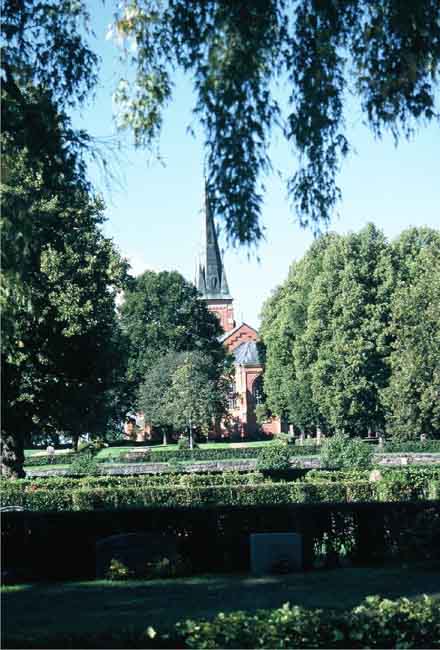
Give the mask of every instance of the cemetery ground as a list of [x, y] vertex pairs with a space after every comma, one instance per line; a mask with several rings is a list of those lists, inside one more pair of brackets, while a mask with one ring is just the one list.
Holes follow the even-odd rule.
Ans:
[[226, 612], [240, 610], [252, 612], [260, 608], [276, 608], [287, 602], [305, 607], [342, 610], [354, 607], [372, 593], [392, 599], [403, 597], [414, 599], [426, 594], [437, 598], [440, 605], [440, 570], [427, 565], [386, 568], [351, 568], [317, 571], [279, 576], [253, 577], [246, 575], [204, 575], [190, 578], [145, 580], [133, 580], [122, 582], [99, 580], [86, 582], [38, 583], [16, 585], [3, 588], [2, 605], [3, 635], [16, 647], [30, 639], [39, 648], [38, 640], [91, 634], [98, 635], [106, 632], [128, 630], [141, 632], [150, 625], [160, 632], [168, 632], [176, 622], [188, 619], [212, 618], [220, 611]]
[[[139, 475], [128, 458], [125, 473], [115, 466], [116, 475], [97, 472], [21, 479], [3, 485], [2, 503], [12, 511], [4, 513], [3, 532], [8, 584], [2, 588], [3, 648], [98, 647], [258, 647], [237, 636], [224, 645], [209, 645], [210, 640], [181, 635], [176, 622], [210, 620], [214, 630], [219, 612], [240, 617], [239, 610], [252, 615], [258, 610], [265, 610], [263, 622], [286, 603], [304, 608], [298, 619], [318, 641], [293, 641], [288, 647], [434, 647], [440, 637], [440, 467], [436, 440], [429, 449], [402, 449], [404, 463], [381, 467], [371, 457], [367, 466], [324, 469], [304, 467], [305, 456], [320, 450], [273, 443], [202, 446], [195, 456], [188, 451], [159, 445], [152, 451], [133, 446], [112, 447], [101, 450], [114, 466], [124, 461], [124, 454], [141, 451], [166, 461], [158, 471]], [[302, 571], [298, 571], [283, 557], [272, 564], [269, 574], [259, 578], [252, 574], [251, 534], [284, 532], [302, 534]], [[359, 645], [351, 644], [358, 614], [352, 611], [371, 596], [390, 599], [391, 607], [401, 607], [399, 598], [410, 599], [404, 623], [386, 624], [387, 612], [374, 604], [367, 617], [378, 617], [374, 630], [403, 630], [405, 646], [395, 638], [370, 645], [370, 631], [365, 628]], [[252, 468], [192, 471], [186, 461], [198, 459], [206, 453], [215, 463], [254, 459]], [[325, 645], [329, 628], [334, 635], [346, 630], [345, 644]], [[109, 571], [115, 558], [126, 565], [123, 574]], [[306, 622], [320, 608], [322, 625]], [[279, 637], [260, 647], [282, 647]], [[152, 627], [158, 636], [145, 640], [145, 632]], [[409, 452], [424, 458], [407, 464]], [[157, 572], [163, 561], [167, 559], [167, 572]], [[176, 645], [166, 645], [166, 638], [178, 641]], [[141, 555], [136, 550], [143, 543]]]

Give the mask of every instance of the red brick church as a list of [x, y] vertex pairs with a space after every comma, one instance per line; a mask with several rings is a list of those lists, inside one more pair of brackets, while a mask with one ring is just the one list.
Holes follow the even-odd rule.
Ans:
[[208, 200], [205, 197], [205, 221], [204, 248], [198, 267], [196, 281], [197, 288], [208, 309], [217, 315], [224, 331], [221, 340], [227, 349], [234, 357], [235, 375], [235, 384], [231, 390], [230, 411], [232, 428], [222, 430], [223, 437], [233, 434], [246, 437], [255, 435], [258, 430], [267, 434], [280, 432], [280, 420], [274, 419], [258, 425], [256, 420], [255, 409], [262, 395], [262, 375], [263, 369], [258, 348], [258, 331], [244, 322], [237, 324], [234, 318], [233, 298], [230, 293], [219, 247], [217, 235]]
[[[257, 424], [255, 409], [261, 398], [262, 392], [262, 375], [263, 369], [258, 348], [258, 331], [244, 322], [237, 324], [234, 318], [233, 298], [230, 293], [220, 251], [214, 222], [207, 198], [205, 196], [203, 252], [199, 260], [195, 282], [201, 299], [205, 301], [208, 309], [217, 315], [224, 331], [221, 341], [234, 358], [235, 375], [234, 384], [231, 388], [230, 407], [228, 425], [224, 424], [219, 431], [213, 432], [210, 436], [227, 438], [233, 436], [243, 438], [253, 436], [258, 432], [268, 435], [282, 431], [279, 418], [269, 420], [262, 424]], [[150, 426], [144, 422], [140, 413], [136, 418], [130, 418], [125, 427], [126, 436], [141, 440], [151, 436]]]

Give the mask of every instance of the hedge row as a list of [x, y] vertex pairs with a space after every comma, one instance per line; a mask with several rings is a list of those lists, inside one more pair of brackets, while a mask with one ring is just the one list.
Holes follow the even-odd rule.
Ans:
[[394, 441], [390, 440], [385, 442], [383, 449], [384, 452], [389, 453], [440, 453], [440, 440], [412, 441]]
[[[148, 451], [144, 453], [134, 452], [122, 452], [117, 459], [117, 462], [125, 462], [129, 463], [138, 462], [201, 461], [211, 460], [215, 461], [228, 460], [238, 460], [250, 458], [256, 459], [262, 449], [267, 447], [255, 447], [223, 448], [216, 449], [214, 448], [206, 449], [202, 447], [191, 450], [187, 449], [158, 449]], [[319, 447], [310, 445], [298, 446], [287, 446], [290, 457], [294, 458], [299, 456], [319, 454]]]
[[71, 464], [76, 455], [74, 452], [67, 452], [69, 453], [58, 454], [53, 456], [43, 455], [26, 457], [24, 463], [25, 467], [35, 467], [49, 465], [62, 465]]
[[[142, 452], [122, 452], [112, 458], [96, 456], [97, 463], [147, 463], [151, 462], [160, 463], [170, 462], [239, 460], [249, 458], [254, 459], [258, 458], [259, 452], [265, 447], [224, 448], [215, 449], [215, 448], [206, 449], [202, 447], [191, 450], [187, 449], [154, 449], [154, 447]], [[41, 456], [32, 456], [25, 459], [25, 467], [35, 467], [49, 464], [58, 465], [71, 463], [77, 455], [73, 452], [51, 457], [47, 455]], [[319, 453], [319, 447], [308, 445], [302, 446], [288, 446], [289, 456], [293, 458], [298, 456], [315, 455]]]
[[278, 609], [258, 611], [254, 614], [240, 611], [229, 613], [220, 613], [212, 620], [187, 621], [177, 624], [170, 634], [161, 634], [151, 626], [139, 633], [135, 629], [112, 631], [95, 635], [60, 635], [53, 637], [28, 638], [24, 633], [5, 640], [5, 647], [12, 648], [97, 648], [120, 647], [145, 648], [373, 648], [440, 648], [440, 607], [438, 599], [425, 595], [415, 601], [404, 598], [393, 601], [375, 596], [367, 597], [362, 604], [350, 610], [339, 613], [293, 606], [287, 603]]
[[55, 490], [51, 488], [38, 487], [34, 485], [27, 489], [18, 489], [12, 484], [3, 490], [3, 506], [20, 506], [31, 511], [74, 511], [130, 508], [185, 507], [197, 508], [207, 506], [249, 506], [278, 505], [296, 503], [326, 503], [381, 501], [398, 501], [434, 498], [438, 495], [439, 481], [434, 481], [426, 484], [425, 489], [422, 493], [400, 494], [393, 483], [384, 482], [373, 483], [366, 481], [322, 482], [317, 483], [305, 482], [283, 483], [258, 483], [254, 485], [204, 486], [180, 486], [158, 487], [150, 485], [138, 485], [119, 487], [99, 487], [83, 486], [68, 490]]

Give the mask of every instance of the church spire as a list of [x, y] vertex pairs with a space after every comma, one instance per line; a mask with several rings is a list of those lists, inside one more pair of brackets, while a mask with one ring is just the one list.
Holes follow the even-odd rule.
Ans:
[[231, 299], [228, 285], [219, 248], [217, 234], [209, 202], [209, 198], [205, 181], [205, 201], [204, 212], [205, 219], [204, 250], [200, 261], [198, 270], [197, 287], [203, 298], [208, 299]]

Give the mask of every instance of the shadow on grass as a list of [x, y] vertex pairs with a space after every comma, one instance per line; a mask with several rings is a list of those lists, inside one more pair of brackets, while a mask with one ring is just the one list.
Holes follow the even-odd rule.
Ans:
[[423, 593], [440, 597], [440, 571], [411, 568], [374, 569], [344, 569], [257, 578], [246, 575], [221, 576], [215, 575], [169, 580], [115, 582], [100, 581], [55, 583], [37, 583], [4, 588], [2, 602], [3, 636], [12, 638], [24, 634], [37, 637], [64, 634], [98, 633], [124, 628], [145, 629], [150, 625], [162, 632], [170, 631], [176, 622], [188, 618], [211, 618], [221, 611], [227, 612], [240, 609], [252, 612], [257, 609], [278, 607], [286, 602], [307, 607], [329, 609], [349, 609], [360, 603], [366, 596], [374, 594], [393, 599], [404, 596], [414, 599]]

